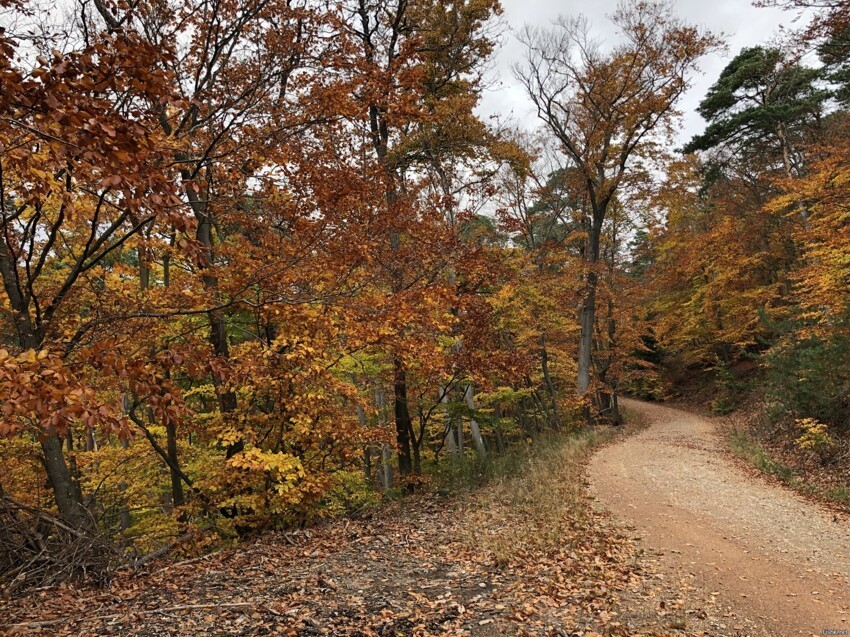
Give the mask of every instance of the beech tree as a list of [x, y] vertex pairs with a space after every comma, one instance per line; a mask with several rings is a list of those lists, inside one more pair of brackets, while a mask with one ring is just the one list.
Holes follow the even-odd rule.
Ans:
[[[4, 366], [2, 398], [6, 436], [32, 423], [40, 436], [45, 468], [62, 520], [73, 529], [91, 528], [94, 521], [83, 505], [82, 494], [62, 452], [62, 437], [72, 422], [84, 421], [89, 427], [103, 426], [126, 434], [126, 423], [119, 410], [101, 402], [88, 385], [80, 364], [98, 367], [106, 351], [90, 338], [101, 302], [98, 278], [99, 269], [135, 237], [163, 224], [184, 230], [188, 223], [168, 174], [163, 151], [167, 143], [156, 125], [163, 103], [173, 98], [169, 74], [157, 72], [171, 54], [129, 33], [102, 33], [65, 52], [55, 51], [48, 57], [39, 56], [28, 69], [14, 32], [4, 32], [0, 46], [3, 85], [0, 171], [0, 209], [3, 231], [0, 243], [0, 274], [3, 280], [9, 334], [15, 334], [13, 355], [3, 351]], [[79, 320], [85, 314], [95, 320]]]
[[[452, 253], [452, 231], [438, 222], [444, 211], [423, 208], [419, 194], [424, 184], [422, 177], [428, 168], [442, 169], [447, 156], [468, 152], [482, 127], [472, 113], [480, 88], [477, 73], [482, 61], [493, 49], [487, 28], [491, 17], [499, 10], [497, 2], [424, 2], [405, 0], [394, 2], [363, 0], [344, 9], [349, 32], [358, 46], [353, 63], [357, 84], [356, 95], [364, 110], [370, 149], [381, 170], [379, 177], [385, 188], [387, 246], [390, 256], [385, 261], [390, 295], [400, 301], [446, 267], [445, 253]], [[408, 395], [408, 362], [402, 352], [402, 341], [392, 342], [393, 394], [399, 472], [404, 476], [413, 472], [413, 428]], [[420, 255], [444, 253], [427, 265]], [[418, 233], [419, 243], [410, 243]], [[416, 247], [413, 254], [407, 246]], [[418, 268], [410, 267], [419, 260]], [[443, 250], [436, 247], [443, 241]]]
[[670, 4], [638, 1], [621, 6], [611, 18], [619, 33], [620, 42], [606, 51], [593, 39], [586, 18], [562, 18], [550, 29], [526, 28], [521, 37], [527, 48], [526, 62], [516, 67], [516, 75], [523, 84], [543, 124], [559, 142], [561, 150], [580, 173], [587, 208], [581, 224], [587, 233], [585, 287], [580, 309], [580, 335], [577, 382], [578, 395], [584, 396], [590, 388], [600, 247], [600, 238], [609, 210], [636, 159], [649, 159], [661, 149], [660, 144], [672, 134], [677, 117], [676, 104], [689, 85], [689, 76], [695, 70], [698, 59], [718, 45], [718, 39], [674, 17]]
[[537, 291], [526, 300], [539, 318], [530, 326], [538, 345], [539, 367], [551, 412], [551, 422], [556, 428], [563, 425], [565, 417], [552, 366], [570, 369], [576, 352], [571, 339], [576, 327], [574, 317], [560, 311], [562, 304], [569, 303], [576, 291], [575, 277], [580, 274], [580, 250], [582, 235], [580, 224], [580, 200], [576, 198], [576, 170], [558, 165], [558, 158], [553, 158], [545, 140], [536, 140], [517, 134], [519, 145], [526, 149], [527, 156], [506, 166], [502, 172], [498, 200], [500, 206], [497, 215], [500, 225], [526, 253], [531, 271], [527, 284]]

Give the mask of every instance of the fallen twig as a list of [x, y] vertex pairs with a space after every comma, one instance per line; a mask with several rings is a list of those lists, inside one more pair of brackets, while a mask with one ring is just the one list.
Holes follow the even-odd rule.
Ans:
[[[175, 539], [174, 541], [167, 545], [151, 552], [133, 561], [132, 565], [130, 565], [131, 570], [136, 571], [145, 565], [159, 558], [164, 556], [198, 534], [209, 530], [214, 527], [211, 525], [207, 525], [193, 529]], [[203, 558], [194, 558], [198, 560]]]
[[187, 565], [207, 560], [216, 555], [220, 554], [221, 550], [197, 557], [173, 563], [163, 567], [154, 572], [154, 574], [158, 574], [168, 570]]
[[56, 518], [39, 509], [27, 505], [7, 495], [2, 495], [3, 499], [11, 505], [38, 517], [45, 521], [49, 522], [55, 526], [68, 532], [78, 537], [85, 537], [85, 534], [66, 525]]
[[205, 610], [219, 608], [243, 608], [256, 606], [257, 602], [238, 602], [236, 603], [196, 604], [184, 605], [155, 609], [148, 609], [114, 614], [85, 617], [69, 617], [53, 620], [26, 622], [11, 624], [0, 624], [0, 628], [8, 629], [15, 628], [36, 628], [52, 626], [64, 623], [77, 623], [87, 621], [109, 620], [123, 617], [153, 614], [162, 614], [170, 612], [189, 610]]

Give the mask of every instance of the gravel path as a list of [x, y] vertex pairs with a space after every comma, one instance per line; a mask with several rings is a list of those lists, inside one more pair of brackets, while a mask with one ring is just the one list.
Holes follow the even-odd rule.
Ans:
[[629, 400], [624, 405], [644, 416], [650, 423], [649, 429], [596, 453], [590, 467], [591, 485], [600, 504], [635, 530], [659, 570], [672, 580], [688, 583], [707, 606], [726, 608], [728, 622], [714, 624], [711, 634], [768, 636], [846, 634], [850, 627], [850, 522], [782, 488], [769, 484], [744, 472], [730, 459], [712, 421], [682, 410]]

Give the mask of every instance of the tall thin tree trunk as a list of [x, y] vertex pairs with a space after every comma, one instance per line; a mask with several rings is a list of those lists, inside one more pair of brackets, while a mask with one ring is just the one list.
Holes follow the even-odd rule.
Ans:
[[541, 368], [552, 405], [552, 414], [553, 424], [556, 429], [560, 429], [562, 425], [560, 410], [556, 393], [549, 369], [548, 354], [545, 337], [542, 333], [539, 340], [540, 348], [540, 352]]
[[584, 396], [588, 391], [590, 384], [590, 373], [592, 358], [593, 329], [595, 321], [596, 299], [596, 273], [588, 273], [587, 282], [587, 289], [581, 304], [579, 321], [580, 325], [580, 338], [578, 360], [578, 367], [577, 388], [580, 396]]
[[[373, 479], [372, 470], [371, 444], [367, 443], [363, 450], [364, 472], [367, 482], [371, 484]], [[365, 410], [362, 405], [358, 404], [357, 406], [358, 422], [364, 430], [367, 426], [367, 418]]]
[[412, 463], [410, 432], [412, 428], [412, 423], [409, 411], [407, 396], [406, 372], [402, 361], [398, 355], [394, 355], [393, 359], [394, 377], [394, 411], [396, 427], [396, 438], [399, 472], [401, 476], [406, 476], [412, 473], [413, 468]]
[[[130, 510], [126, 500], [122, 502], [119, 513], [119, 530], [124, 531], [129, 528], [131, 521]], [[127, 482], [122, 480], [118, 486], [119, 492], [124, 493], [128, 488]], [[129, 448], [129, 441], [125, 439], [120, 440], [121, 447], [125, 450]]]
[[[612, 380], [609, 376], [614, 358], [616, 346], [616, 321], [614, 317], [614, 307], [613, 300], [609, 298], [607, 304], [607, 314], [605, 319], [607, 327], [607, 341], [605, 346], [608, 352], [606, 360], [598, 362], [598, 372], [601, 388], [599, 395], [599, 401], [600, 411], [604, 412], [613, 425], [620, 425], [621, 423], [616, 392], [616, 379]], [[613, 260], [610, 267], [613, 271]]]
[[[173, 506], [181, 506], [185, 504], [185, 496], [183, 488], [183, 481], [180, 475], [176, 425], [173, 421], [165, 424], [166, 434], [166, 451], [169, 461], [169, 469], [171, 488], [171, 498]], [[148, 289], [150, 284], [150, 274], [149, 261], [147, 252], [140, 248], [139, 253], [140, 286], [143, 291]], [[164, 275], [164, 287], [170, 287], [170, 259], [164, 259], [165, 270]], [[169, 377], [168, 371], [165, 377]]]
[[[486, 458], [486, 447], [480, 431], [478, 423], [474, 418], [470, 418], [470, 426], [473, 443], [480, 458]], [[474, 401], [474, 389], [471, 383], [465, 387], [464, 398], [467, 406], [470, 411], [474, 412], [475, 408]]]
[[[186, 191], [189, 202], [197, 221], [196, 238], [202, 249], [200, 263], [203, 285], [215, 303], [218, 279], [213, 272], [214, 261], [213, 224], [208, 204], [200, 198], [194, 189], [188, 187]], [[209, 338], [215, 356], [225, 361], [229, 360], [229, 348], [223, 312], [219, 309], [214, 309], [208, 312], [208, 317], [210, 329]], [[214, 374], [213, 381], [218, 390], [219, 410], [225, 418], [237, 409], [237, 400], [234, 391], [220, 389], [220, 380]], [[240, 439], [227, 446], [225, 457], [229, 459], [244, 449], [244, 441]], [[189, 180], [193, 177], [189, 170], [183, 170], [183, 179]], [[177, 158], [187, 160], [191, 158], [181, 156]]]
[[93, 428], [89, 426], [86, 427], [85, 447], [85, 451], [90, 452], [98, 450], [96, 439], [94, 433]]
[[174, 506], [181, 506], [185, 504], [185, 498], [182, 480], [177, 469], [179, 465], [177, 445], [177, 440], [176, 425], [170, 421], [166, 426], [166, 451], [174, 466], [169, 466], [171, 483], [172, 501]]
[[529, 423], [528, 411], [526, 405], [526, 397], [522, 396], [518, 401], [519, 419], [520, 425], [522, 429], [526, 435], [532, 433]]
[[614, 390], [611, 395], [612, 419], [614, 424], [618, 426], [622, 424], [623, 421], [619, 406], [618, 394]]
[[458, 448], [453, 425], [453, 419], [448, 407], [450, 391], [448, 385], [441, 388], [441, 396], [440, 400], [445, 406], [444, 420], [445, 434], [445, 446], [450, 457], [455, 458], [459, 456]]
[[410, 437], [412, 445], [412, 468], [415, 475], [421, 475], [421, 445], [420, 447], [421, 439], [416, 438], [411, 421]]
[[383, 489], [387, 490], [392, 488], [394, 480], [392, 461], [392, 451], [390, 445], [383, 442], [381, 452], [382, 467], [381, 470], [381, 481]]
[[[380, 458], [381, 462], [379, 474], [381, 485], [385, 491], [393, 487], [392, 449], [388, 443], [384, 442], [381, 447]], [[375, 404], [378, 410], [381, 423], [385, 428], [387, 424], [386, 411], [385, 412], [386, 402], [383, 389], [378, 388], [375, 392]]]
[[[595, 269], [599, 258], [599, 252], [601, 229], [604, 213], [607, 208], [607, 202], [598, 204], [599, 209], [594, 211], [592, 218], [592, 225], [589, 229], [587, 247], [585, 253], [585, 259], [587, 268], [585, 293], [581, 304], [579, 320], [580, 324], [580, 337], [578, 361], [577, 389], [579, 398], [585, 398], [590, 387], [593, 350], [593, 337], [596, 314], [596, 296], [598, 281], [598, 276]], [[587, 423], [592, 424], [592, 416], [589, 404], [585, 404], [584, 410]]]
[[[780, 121], [777, 125], [776, 133], [782, 147], [784, 171], [788, 179], [793, 179], [795, 176], [793, 168], [792, 158], [793, 150], [784, 125]], [[802, 200], [797, 199], [795, 205], [803, 223], [804, 229], [809, 230], [809, 216], [807, 208]]]

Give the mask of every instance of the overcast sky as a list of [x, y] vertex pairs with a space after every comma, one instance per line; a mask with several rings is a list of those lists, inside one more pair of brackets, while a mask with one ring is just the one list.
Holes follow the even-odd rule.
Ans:
[[[749, 0], [673, 0], [675, 9], [682, 18], [704, 29], [724, 34], [729, 51], [708, 55], [701, 62], [701, 73], [693, 78], [693, 85], [680, 105], [684, 118], [680, 139], [682, 143], [703, 130], [705, 123], [696, 111], [697, 105], [730, 59], [744, 47], [765, 43], [780, 33], [782, 23], [790, 27], [794, 14], [774, 8], [754, 8]], [[503, 37], [503, 45], [497, 56], [492, 74], [492, 87], [485, 92], [480, 108], [482, 115], [487, 116], [496, 114], [503, 118], [510, 117], [516, 124], [529, 129], [537, 127], [536, 114], [522, 88], [513, 77], [511, 64], [522, 59], [523, 48], [514, 35], [526, 24], [546, 26], [560, 14], [569, 15], [584, 14], [590, 19], [593, 33], [599, 38], [614, 37], [615, 31], [607, 17], [615, 10], [619, 0], [503, 0], [504, 19], [510, 29]]]

